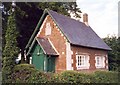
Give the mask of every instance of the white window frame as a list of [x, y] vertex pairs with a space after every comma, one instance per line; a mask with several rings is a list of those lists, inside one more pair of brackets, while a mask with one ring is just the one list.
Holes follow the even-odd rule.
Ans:
[[[76, 64], [77, 70], [82, 69], [89, 69], [90, 65], [89, 60], [89, 55], [78, 55], [77, 53], [76, 58]], [[81, 57], [82, 60], [81, 65], [80, 62], [81, 60], [79, 60]]]
[[101, 55], [102, 56], [98, 55], [100, 56], [95, 56], [95, 64], [96, 68], [105, 68], [105, 56]]
[[49, 22], [46, 23], [45, 33], [46, 37], [48, 35], [51, 35], [51, 26]]

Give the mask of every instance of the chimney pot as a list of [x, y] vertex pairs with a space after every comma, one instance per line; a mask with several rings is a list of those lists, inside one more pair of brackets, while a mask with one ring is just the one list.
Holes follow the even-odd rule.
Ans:
[[89, 14], [85, 13], [83, 15], [83, 22], [88, 26], [89, 26], [88, 23], [88, 15]]

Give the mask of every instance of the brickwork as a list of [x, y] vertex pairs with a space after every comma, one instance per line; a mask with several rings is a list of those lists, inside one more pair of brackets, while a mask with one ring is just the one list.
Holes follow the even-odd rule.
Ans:
[[[62, 34], [60, 30], [56, 25], [55, 23], [49, 15], [48, 14], [46, 18], [43, 23], [43, 24], [40, 29], [41, 29], [38, 33], [37, 37], [45, 37], [49, 38], [49, 39], [53, 45], [55, 49], [56, 49], [59, 54], [59, 55], [56, 59], [55, 65], [56, 64], [55, 68], [55, 72], [58, 73], [66, 70], [66, 41], [67, 41], [63, 34]], [[97, 69], [96, 69], [95, 64], [95, 55], [105, 55], [105, 68], [102, 68], [101, 70], [107, 70], [108, 69], [108, 65], [107, 61], [108, 63], [107, 51], [95, 49], [82, 47], [78, 46], [71, 46], [72, 63], [72, 66], [73, 70], [77, 70], [76, 65], [76, 53], [81, 54], [79, 53], [84, 53], [89, 55], [90, 57], [90, 62], [89, 60], [90, 65], [89, 69], [85, 69], [80, 71], [85, 71], [92, 72], [96, 70], [98, 70], [99, 70], [101, 69]], [[51, 35], [47, 35], [46, 37], [45, 33], [46, 23], [49, 22], [51, 26]]]
[[[66, 39], [60, 31], [59, 29], [53, 21], [49, 15], [48, 15], [45, 20], [44, 23], [44, 24], [41, 29], [40, 27], [41, 31], [42, 32], [39, 32], [37, 36], [40, 37], [40, 36], [49, 38], [49, 39], [54, 46], [57, 51], [58, 51], [59, 55], [60, 56], [56, 58], [56, 60], [55, 64], [56, 64], [55, 68], [55, 72], [58, 72], [56, 73], [66, 70], [66, 46], [65, 42], [66, 44]], [[51, 26], [51, 35], [47, 36], [45, 34], [45, 30], [47, 21], [48, 22], [49, 22]]]
[[[71, 46], [71, 49], [73, 52], [72, 58], [74, 63], [72, 64], [73, 68], [73, 70], [77, 70], [76, 65], [76, 53], [79, 54], [85, 54], [89, 55], [89, 59], [90, 57], [89, 61], [90, 65], [89, 69], [85, 69], [81, 71], [87, 71], [85, 72], [90, 71], [92, 71], [90, 72], [97, 70], [107, 70], [108, 65], [107, 61], [108, 61], [107, 55], [107, 51], [95, 49], [82, 47], [76, 46]], [[104, 55], [105, 57], [105, 68], [96, 69], [95, 64], [95, 56], [98, 55]]]

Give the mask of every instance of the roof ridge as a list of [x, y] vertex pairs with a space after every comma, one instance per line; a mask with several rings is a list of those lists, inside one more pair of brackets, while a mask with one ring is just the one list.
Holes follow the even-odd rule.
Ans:
[[[37, 31], [38, 33], [39, 28], [42, 24], [43, 21], [46, 16], [46, 15], [50, 15], [51, 17], [55, 22], [61, 31], [63, 34], [64, 32], [64, 34], [66, 38], [71, 44], [75, 44], [76, 45], [89, 47], [93, 48], [92, 47], [100, 49], [109, 50], [110, 50], [112, 49], [108, 46], [107, 45], [103, 40], [99, 40], [101, 39], [90, 26], [86, 26], [83, 22], [76, 20], [68, 16], [66, 16], [60, 13], [58, 13], [55, 11], [47, 9], [45, 9], [42, 16], [39, 21], [30, 39], [29, 40], [28, 44], [26, 45], [26, 49], [30, 50], [30, 49], [33, 45], [35, 41], [35, 39], [34, 39], [36, 35]], [[29, 52], [30, 51], [26, 52], [29, 53]], [[92, 39], [94, 40], [91, 40]]]
[[[109, 48], [105, 42], [103, 42], [103, 41], [95, 32], [90, 26], [86, 26], [83, 22], [70, 18], [72, 17], [65, 16], [56, 12], [52, 10], [49, 10], [48, 13], [52, 18], [58, 26], [62, 32], [63, 32], [66, 37], [70, 42], [71, 44], [82, 45], [88, 47], [92, 47], [102, 49], [111, 50], [110, 47]], [[95, 40], [90, 40], [93, 38]]]
[[62, 16], [70, 19], [75, 21], [85, 24], [81, 21], [79, 21], [72, 18], [66, 15], [59, 13], [58, 13], [55, 11], [51, 10], [47, 10], [48, 12], [51, 11], [59, 15], [63, 15]]

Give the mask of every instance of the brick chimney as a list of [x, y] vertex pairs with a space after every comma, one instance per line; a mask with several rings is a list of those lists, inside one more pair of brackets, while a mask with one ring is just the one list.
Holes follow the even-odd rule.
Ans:
[[88, 26], [89, 26], [88, 21], [88, 15], [89, 14], [85, 13], [83, 15], [83, 22]]

